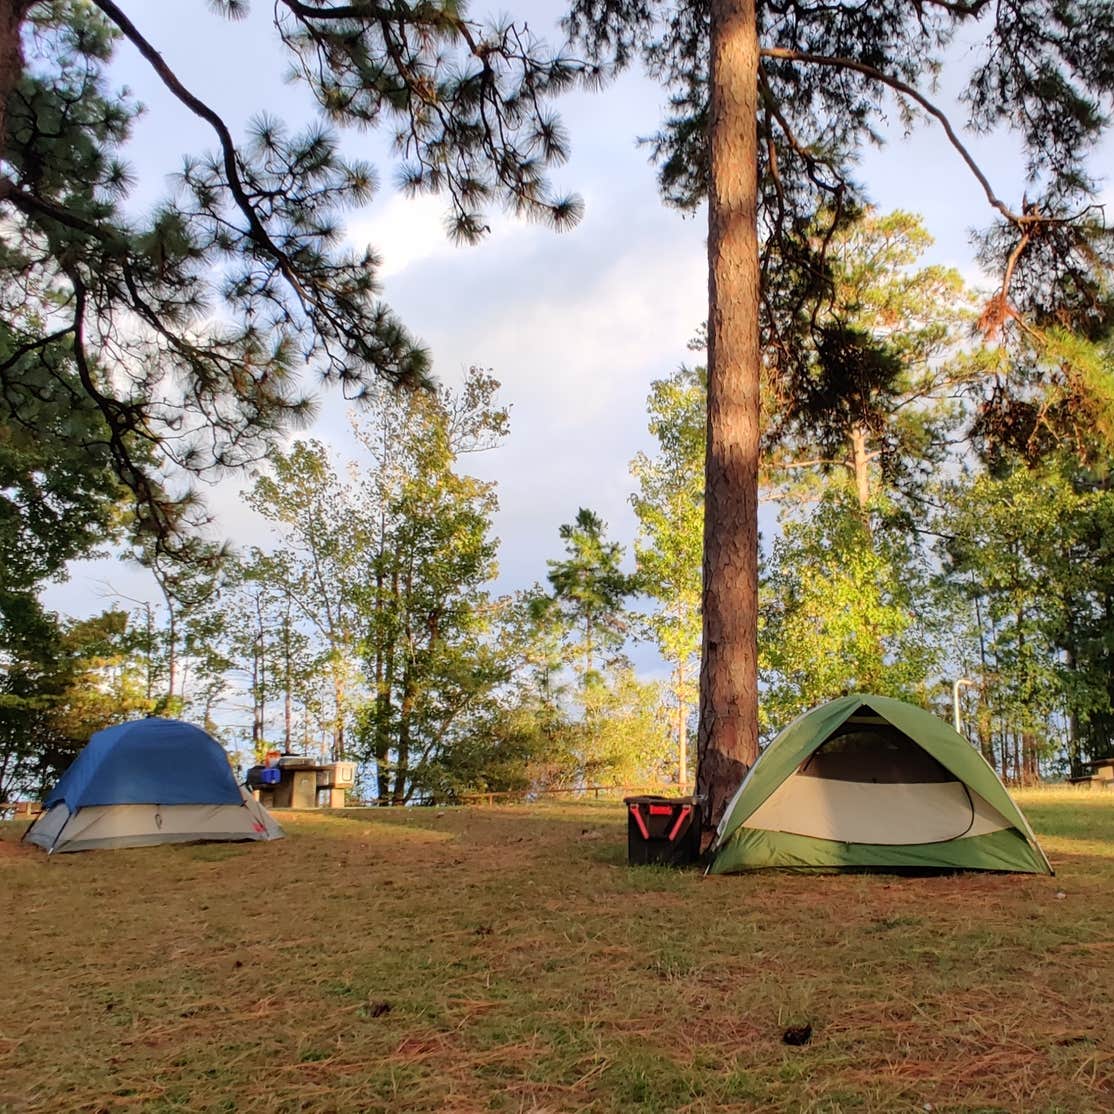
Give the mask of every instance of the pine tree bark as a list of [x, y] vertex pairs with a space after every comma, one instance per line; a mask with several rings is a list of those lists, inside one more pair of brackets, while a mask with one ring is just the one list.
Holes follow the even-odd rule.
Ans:
[[708, 845], [731, 795], [758, 754], [757, 701], [757, 638], [759, 406], [760, 379], [757, 209], [757, 100], [758, 38], [754, 0], [711, 0], [710, 92], [708, 421], [705, 478], [703, 641], [700, 681], [697, 792], [703, 796], [703, 844]]
[[0, 152], [6, 150], [8, 137], [7, 126], [7, 105], [12, 93], [22, 77], [24, 69], [21, 36], [21, 28], [27, 12], [32, 5], [33, 0], [0, 0]]

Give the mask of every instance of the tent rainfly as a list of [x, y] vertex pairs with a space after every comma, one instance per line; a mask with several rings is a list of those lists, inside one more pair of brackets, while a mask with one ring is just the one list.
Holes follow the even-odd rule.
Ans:
[[180, 721], [154, 717], [122, 724], [95, 733], [44, 802], [44, 811], [23, 837], [50, 852], [129, 847], [178, 842], [270, 840], [283, 837], [281, 829], [264, 809], [237, 784], [223, 748], [202, 729]]
[[899, 700], [865, 694], [845, 696], [807, 712], [784, 729], [761, 754], [726, 809], [715, 838], [709, 873], [720, 874], [763, 868], [967, 869], [1052, 874], [1052, 869], [1020, 810], [981, 753], [938, 717]]

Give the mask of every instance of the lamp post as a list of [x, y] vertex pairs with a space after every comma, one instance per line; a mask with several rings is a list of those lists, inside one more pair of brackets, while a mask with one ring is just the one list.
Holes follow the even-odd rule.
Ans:
[[963, 677], [956, 679], [953, 683], [953, 710], [954, 728], [957, 733], [962, 735], [961, 713], [960, 711], [959, 694], [961, 686], [976, 686], [979, 682]]

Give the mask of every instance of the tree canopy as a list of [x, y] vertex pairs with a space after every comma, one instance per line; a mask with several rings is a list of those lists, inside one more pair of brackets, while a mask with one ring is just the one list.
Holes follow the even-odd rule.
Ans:
[[[0, 288], [9, 307], [0, 346], [4, 374], [3, 421], [48, 432], [52, 400], [67, 400], [69, 441], [88, 463], [78, 483], [58, 463], [56, 489], [80, 511], [112, 477], [132, 494], [137, 526], [171, 551], [206, 518], [188, 478], [210, 476], [260, 458], [278, 432], [313, 415], [302, 369], [360, 399], [379, 380], [411, 387], [429, 384], [429, 355], [380, 299], [375, 252], [354, 253], [342, 244], [343, 214], [371, 197], [378, 181], [374, 167], [341, 157], [333, 125], [391, 123], [405, 186], [447, 194], [450, 234], [469, 241], [485, 233], [484, 205], [505, 204], [521, 214], [563, 226], [578, 219], [579, 201], [553, 195], [545, 171], [565, 157], [567, 140], [545, 101], [578, 80], [593, 80], [596, 68], [545, 50], [522, 26], [472, 23], [452, 4], [326, 4], [279, 0], [274, 21], [298, 75], [318, 102], [318, 120], [297, 134], [261, 110], [243, 139], [234, 138], [220, 112], [186, 87], [142, 30], [142, 13], [114, 0], [5, 0], [0, 23], [0, 198]], [[211, 130], [213, 150], [185, 156], [172, 194], [141, 216], [128, 203], [133, 182], [125, 157], [138, 102], [110, 87], [107, 67], [123, 39], [139, 52], [155, 80]], [[243, 15], [245, 4], [232, 0], [212, 5], [230, 19]]]
[[[811, 354], [836, 339], [820, 311], [834, 296], [828, 250], [835, 232], [865, 205], [869, 189], [855, 174], [862, 148], [881, 139], [881, 122], [894, 105], [903, 123], [936, 123], [982, 188], [996, 224], [986, 238], [985, 258], [1000, 270], [1000, 288], [984, 315], [984, 328], [997, 334], [1005, 358], [1000, 375], [976, 417], [988, 441], [1025, 442], [1051, 417], [1031, 396], [1054, 382], [1064, 397], [1105, 398], [1105, 376], [1094, 382], [1094, 363], [1067, 366], [1050, 325], [1061, 314], [1083, 322], [1110, 314], [1101, 274], [1112, 241], [1097, 216], [1088, 158], [1106, 127], [1114, 85], [1114, 7], [1106, 0], [1067, 5], [1057, 0], [917, 0], [843, 4], [717, 0], [659, 5], [640, 0], [572, 0], [565, 27], [594, 62], [622, 67], [638, 60], [671, 91], [670, 109], [652, 143], [664, 198], [686, 209], [707, 200], [709, 224], [708, 415], [699, 788], [706, 798], [706, 839], [757, 748], [758, 493], [763, 375], [769, 375], [784, 398], [807, 399], [814, 369]], [[1024, 149], [1027, 174], [1006, 189], [991, 182], [961, 135], [964, 123], [972, 133], [1012, 128]], [[959, 90], [960, 119], [953, 120], [923, 83], [946, 72]], [[1084, 408], [1068, 404], [1059, 413], [1075, 428]]]
[[[43, 398], [73, 398], [71, 435], [82, 450], [51, 495], [81, 510], [49, 560], [63, 560], [112, 515], [122, 486], [133, 502], [135, 527], [166, 553], [184, 552], [189, 532], [206, 518], [190, 481], [258, 459], [282, 431], [313, 413], [299, 373], [306, 368], [358, 399], [370, 397], [379, 382], [419, 387], [429, 382], [429, 356], [379, 299], [374, 252], [354, 256], [340, 242], [344, 212], [373, 193], [374, 169], [342, 157], [333, 127], [389, 125], [405, 187], [447, 196], [450, 234], [469, 241], [487, 234], [486, 210], [496, 203], [562, 227], [576, 220], [580, 202], [554, 194], [547, 175], [568, 153], [553, 98], [638, 60], [671, 90], [671, 107], [652, 143], [665, 199], [686, 208], [708, 201], [709, 292], [700, 756], [709, 825], [757, 751], [758, 502], [764, 385], [793, 403], [795, 429], [820, 431], [855, 392], [856, 375], [891, 384], [897, 370], [885, 343], [831, 314], [840, 286], [833, 245], [870, 199], [856, 163], [895, 105], [902, 122], [937, 125], [983, 190], [995, 223], [982, 240], [983, 257], [1001, 279], [979, 322], [998, 354], [970, 426], [987, 460], [1038, 459], [1063, 442], [1085, 451], [1114, 426], [1109, 360], [1111, 235], [1100, 220], [1088, 158], [1106, 126], [1114, 83], [1114, 5], [1108, 0], [925, 0], [843, 4], [741, 0], [572, 0], [565, 25], [572, 46], [550, 51], [519, 22], [478, 23], [454, 2], [278, 0], [273, 13], [282, 44], [320, 112], [301, 134], [263, 115], [238, 142], [216, 108], [187, 88], [143, 33], [140, 16], [113, 0], [6, 0], [0, 7], [0, 285], [10, 312], [2, 341], [4, 426], [52, 422]], [[172, 194], [144, 216], [131, 211], [126, 151], [137, 103], [110, 88], [105, 70], [119, 41], [131, 44], [166, 90], [210, 129], [214, 150], [186, 157]], [[1024, 180], [993, 183], [962, 131], [1014, 130], [1025, 153]], [[924, 83], [944, 73], [959, 93], [955, 112]], [[244, 12], [242, 0], [220, 0], [214, 8], [232, 19]]]

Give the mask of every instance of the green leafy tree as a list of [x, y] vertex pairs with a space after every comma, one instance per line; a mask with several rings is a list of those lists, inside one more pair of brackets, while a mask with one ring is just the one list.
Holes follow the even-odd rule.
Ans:
[[638, 788], [659, 784], [673, 772], [672, 750], [668, 718], [663, 713], [660, 688], [656, 683], [640, 681], [628, 664], [620, 663], [585, 688], [581, 697], [584, 713], [580, 740], [573, 750], [576, 774], [580, 784], [632, 786]]
[[530, 589], [496, 601], [492, 634], [508, 666], [507, 679], [490, 693], [468, 731], [440, 756], [434, 771], [438, 794], [452, 796], [468, 791], [518, 791], [569, 789], [584, 784], [584, 725], [567, 676], [565, 638], [568, 633], [555, 600], [537, 584]]
[[[670, 746], [666, 718], [660, 714], [661, 694], [659, 686], [638, 681], [623, 650], [634, 628], [626, 603], [638, 588], [637, 577], [622, 571], [623, 546], [607, 539], [607, 524], [594, 512], [581, 507], [574, 522], [560, 526], [559, 534], [565, 544], [566, 558], [548, 561], [551, 594], [534, 596], [531, 607], [545, 656], [543, 696], [562, 725], [561, 761], [550, 770], [550, 782], [569, 787], [597, 784], [642, 784], [661, 780]], [[560, 679], [571, 671], [574, 682], [566, 687]]]
[[51, 370], [39, 366], [27, 346], [47, 335], [47, 322], [34, 303], [28, 306], [18, 292], [0, 287], [0, 647], [22, 635], [9, 626], [37, 613], [31, 599], [44, 583], [61, 575], [68, 560], [89, 555], [121, 534], [125, 519], [121, 509], [125, 491], [113, 471], [107, 450], [107, 431], [100, 413], [81, 392], [64, 348], [50, 349]]
[[69, 765], [94, 732], [148, 710], [142, 671], [126, 613], [115, 609], [85, 620], [61, 621], [44, 611], [34, 599], [25, 599], [24, 612], [12, 629], [19, 633], [0, 653], [0, 801], [10, 800], [21, 793], [39, 797]]
[[228, 589], [226, 576], [222, 587], [185, 619], [183, 638], [183, 654], [186, 665], [182, 688], [183, 715], [199, 724], [212, 736], [222, 738], [229, 734], [217, 717], [217, 710], [226, 703], [231, 692], [229, 673], [237, 666], [229, 651]]
[[506, 433], [507, 411], [495, 401], [498, 384], [491, 376], [473, 368], [460, 391], [410, 392], [371, 390], [353, 428], [372, 465], [350, 465], [343, 480], [321, 444], [301, 441], [273, 457], [271, 474], [259, 479], [249, 499], [276, 526], [277, 538], [270, 554], [254, 553], [243, 576], [249, 589], [240, 647], [241, 660], [250, 661], [256, 744], [263, 737], [269, 701], [283, 699], [283, 738], [290, 740], [295, 704], [309, 717], [314, 675], [330, 678], [334, 756], [352, 753], [375, 764], [379, 799], [401, 803], [450, 781], [447, 753], [467, 737], [473, 719], [485, 711], [494, 689], [508, 677], [507, 655], [492, 634], [496, 610], [485, 589], [496, 568], [490, 521], [496, 505], [494, 486], [459, 471], [458, 456], [496, 446]]
[[[270, 474], [259, 478], [248, 498], [249, 504], [278, 528], [278, 543], [269, 555], [257, 554], [249, 577], [261, 587], [253, 594], [256, 629], [264, 629], [263, 613], [277, 604], [279, 595], [291, 602], [297, 613], [296, 625], [312, 630], [331, 682], [330, 726], [334, 758], [346, 756], [348, 730], [358, 697], [351, 690], [361, 630], [354, 596], [363, 571], [358, 520], [353, 518], [354, 495], [333, 469], [325, 446], [313, 440], [295, 442], [287, 452], [272, 453]], [[275, 597], [265, 603], [262, 593]]]
[[[289, 751], [310, 751], [320, 738], [334, 740], [335, 715], [333, 677], [334, 659], [313, 623], [305, 619], [288, 580], [277, 575], [275, 557], [255, 548], [228, 563], [221, 591], [190, 623], [186, 644], [198, 647], [192, 657], [198, 677], [192, 694], [210, 717], [213, 704], [220, 699], [239, 708], [241, 697], [247, 697], [251, 723], [236, 725], [249, 734], [251, 754], [259, 761], [273, 746]], [[278, 563], [280, 573], [289, 574], [291, 562], [287, 560]], [[281, 701], [281, 721], [275, 721], [274, 702]]]
[[630, 468], [640, 487], [630, 498], [640, 524], [635, 549], [639, 589], [656, 602], [645, 622], [664, 659], [671, 664], [670, 688], [674, 711], [680, 783], [683, 788], [688, 782], [689, 711], [694, 707], [700, 642], [701, 562], [703, 538], [703, 464], [706, 417], [706, 384], [703, 370], [683, 368], [667, 379], [653, 382], [648, 401], [649, 429], [659, 445], [655, 457], [639, 452]]
[[966, 636], [962, 672], [977, 682], [969, 725], [987, 757], [1007, 778], [1031, 782], [1062, 749], [1073, 773], [1080, 774], [1085, 759], [1107, 755], [1113, 746], [1110, 653], [1114, 632], [1111, 605], [1114, 593], [1109, 557], [1114, 541], [1114, 498], [1108, 487], [1071, 460], [1064, 459], [1034, 470], [1020, 464], [1000, 474], [983, 473], [948, 489], [947, 509], [940, 517], [946, 575], [958, 601], [956, 610]]
[[548, 578], [558, 610], [568, 629], [575, 633], [576, 672], [581, 686], [587, 687], [600, 677], [599, 666], [613, 664], [626, 640], [630, 626], [625, 603], [635, 589], [634, 577], [622, 571], [623, 546], [606, 538], [606, 523], [590, 509], [580, 508], [574, 522], [562, 525], [558, 533], [565, 543], [566, 559], [548, 561]]
[[765, 578], [760, 647], [764, 683], [763, 725], [767, 733], [778, 730], [805, 710], [850, 691], [865, 691], [923, 702], [939, 661], [937, 625], [927, 571], [907, 536], [889, 532], [873, 535], [859, 513], [854, 493], [836, 490], [827, 494], [808, 517], [784, 522], [781, 536], [775, 542]]
[[423, 785], [434, 799], [456, 799], [471, 793], [526, 793], [537, 790], [563, 788], [573, 784], [576, 762], [573, 751], [577, 734], [574, 727], [551, 707], [528, 694], [516, 692], [496, 702], [474, 719], [472, 728], [434, 759], [423, 776]]
[[818, 310], [811, 351], [812, 372], [802, 393], [781, 393], [775, 381], [769, 402], [767, 475], [786, 509], [797, 498], [814, 497], [817, 488], [847, 480], [865, 517], [874, 498], [918, 497], [942, 463], [971, 405], [964, 396], [975, 396], [1000, 364], [993, 354], [971, 339], [977, 313], [974, 301], [956, 270], [919, 262], [933, 241], [918, 217], [902, 211], [882, 214], [869, 210], [832, 232], [826, 251], [831, 287], [830, 302]]
[[497, 687], [509, 680], [511, 660], [495, 634], [498, 607], [491, 601], [486, 587], [495, 574], [497, 541], [491, 536], [491, 520], [497, 505], [494, 485], [463, 473], [458, 462], [462, 455], [495, 447], [506, 436], [508, 413], [497, 401], [498, 382], [477, 368], [471, 370], [461, 391], [402, 394], [382, 390], [355, 430], [373, 462], [347, 508], [362, 571], [356, 602], [361, 625], [361, 644], [369, 697], [360, 712], [359, 733], [362, 753], [376, 764], [379, 798], [400, 804], [441, 781], [447, 755], [473, 737]]
[[161, 638], [165, 668], [165, 688], [154, 705], [155, 712], [173, 716], [180, 715], [185, 703], [185, 673], [180, 663], [190, 619], [199, 613], [220, 589], [223, 564], [227, 556], [226, 548], [193, 536], [183, 541], [172, 561], [150, 538], [136, 555], [138, 561], [150, 570], [164, 601], [166, 621]]

